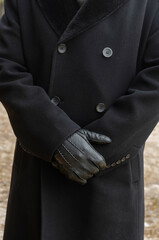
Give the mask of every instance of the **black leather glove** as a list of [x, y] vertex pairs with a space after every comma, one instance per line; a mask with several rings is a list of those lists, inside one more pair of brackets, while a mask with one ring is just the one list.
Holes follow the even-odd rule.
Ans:
[[103, 170], [107, 167], [106, 166], [105, 160], [103, 156], [95, 150], [95, 148], [88, 142], [95, 142], [100, 144], [104, 144], [112, 142], [110, 138], [104, 135], [89, 131], [89, 130], [84, 129], [80, 129], [75, 132], [69, 137], [58, 147], [54, 154], [54, 157], [52, 163], [53, 166], [60, 170], [60, 172], [64, 174], [69, 179], [79, 183], [83, 184], [87, 183], [87, 179], [91, 178], [91, 177], [99, 172], [99, 170]]

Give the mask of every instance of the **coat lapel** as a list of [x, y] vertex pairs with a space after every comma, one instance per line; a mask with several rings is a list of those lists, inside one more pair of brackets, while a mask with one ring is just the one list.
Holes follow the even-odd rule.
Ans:
[[72, 38], [76, 36], [81, 32], [87, 29], [103, 18], [108, 16], [123, 5], [123, 4], [129, 0], [85, 0], [83, 4], [79, 7], [76, 0], [37, 0], [42, 11], [46, 18], [48, 22], [59, 37], [59, 42], [63, 42]]

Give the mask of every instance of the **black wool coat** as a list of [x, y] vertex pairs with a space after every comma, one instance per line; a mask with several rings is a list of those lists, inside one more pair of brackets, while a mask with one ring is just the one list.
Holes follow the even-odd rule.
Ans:
[[[15, 148], [11, 182], [7, 210], [4, 235], [4, 240], [125, 240], [143, 240], [144, 222], [144, 205], [143, 152], [145, 142], [159, 120], [159, 0], [86, 0], [80, 8], [74, 0], [5, 0], [5, 13], [0, 20], [0, 100], [4, 106], [17, 139]], [[107, 164], [107, 169], [90, 179], [87, 184], [83, 186], [69, 180], [53, 167], [50, 162], [56, 149], [67, 137], [80, 128], [84, 128], [89, 130], [107, 135], [112, 139], [112, 143], [108, 145], [100, 145], [93, 143], [93, 147], [104, 156]]]

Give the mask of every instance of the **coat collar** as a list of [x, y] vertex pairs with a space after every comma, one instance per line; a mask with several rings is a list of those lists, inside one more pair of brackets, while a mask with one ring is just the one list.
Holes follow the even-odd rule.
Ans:
[[72, 38], [76, 36], [80, 33], [87, 29], [103, 18], [108, 16], [123, 5], [123, 4], [129, 0], [85, 0], [83, 4], [79, 7], [76, 0], [37, 0], [40, 7], [44, 15], [48, 22], [56, 33], [60, 37], [59, 42], [63, 42]]

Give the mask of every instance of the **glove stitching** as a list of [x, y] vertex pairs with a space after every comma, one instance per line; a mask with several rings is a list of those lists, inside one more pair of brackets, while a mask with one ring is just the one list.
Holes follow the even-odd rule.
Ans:
[[79, 162], [80, 162], [68, 149], [63, 143], [62, 145], [66, 150], [67, 151], [68, 151], [73, 158]]
[[86, 141], [86, 139], [81, 135], [80, 135], [90, 146], [96, 153], [104, 158], [93, 146], [88, 142], [90, 141]]
[[59, 149], [57, 149], [59, 153], [63, 158], [66, 162], [66, 164], [67, 162], [69, 166], [72, 167], [72, 165], [67, 161], [65, 157], [61, 152]]
[[[89, 142], [88, 141], [88, 140], [87, 138], [86, 140], [83, 136], [83, 132], [82, 134], [78, 132], [77, 134], [78, 134], [84, 139], [85, 139], [85, 141]], [[84, 136], [86, 137], [86, 138], [88, 137]]]
[[[64, 144], [61, 145], [67, 150], [65, 151], [68, 151], [71, 155], [71, 156], [77, 160], [79, 162], [77, 158], [67, 149], [68, 148], [64, 146]], [[85, 180], [85, 179], [78, 175], [78, 172], [77, 174], [75, 169], [72, 169], [72, 173], [73, 171], [75, 175], [76, 173], [76, 176], [80, 178], [81, 180]], [[60, 151], [61, 150], [58, 150], [64, 158], [64, 159], [71, 167], [71, 164], [66, 160], [64, 156]]]
[[[92, 165], [93, 164], [97, 169], [98, 167], [92, 160], [88, 159], [87, 159], [88, 162]], [[76, 146], [78, 150], [84, 154], [85, 156], [85, 153], [81, 150], [78, 148], [76, 144], [72, 143], [69, 139], [68, 141], [73, 145]]]
[[68, 141], [74, 146], [81, 152], [84, 154], [86, 154], [80, 149], [79, 149], [77, 145], [70, 140], [66, 140]]

